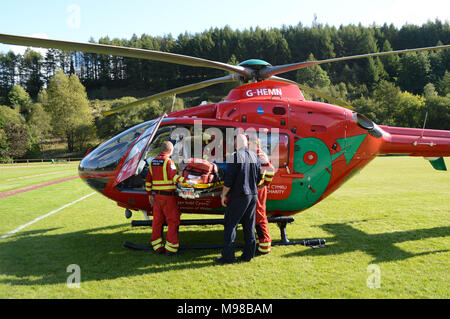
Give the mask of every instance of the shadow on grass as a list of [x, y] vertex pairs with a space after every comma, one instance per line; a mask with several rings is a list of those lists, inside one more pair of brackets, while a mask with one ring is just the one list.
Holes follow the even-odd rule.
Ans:
[[[57, 228], [30, 231], [18, 233], [6, 240], [0, 241], [0, 282], [13, 285], [34, 285], [66, 283], [70, 273], [66, 271], [69, 265], [76, 264], [81, 268], [81, 282], [105, 280], [174, 271], [185, 269], [200, 269], [204, 267], [216, 267], [214, 258], [220, 256], [220, 250], [184, 250], [177, 256], [156, 255], [151, 251], [137, 251], [128, 249], [122, 246], [124, 241], [129, 241], [142, 245], [149, 245], [151, 233], [150, 227], [144, 232], [133, 232], [128, 223], [119, 225], [92, 229], [60, 234], [52, 234]], [[185, 228], [180, 233], [180, 242], [188, 245], [211, 242], [220, 244], [223, 240], [223, 229], [206, 229], [196, 230]], [[239, 248], [235, 253], [239, 256]]]
[[335, 236], [326, 238], [327, 243], [327, 247], [319, 249], [311, 249], [285, 255], [289, 257], [316, 256], [322, 256], [342, 254], [355, 251], [362, 251], [372, 256], [374, 259], [371, 263], [378, 263], [402, 260], [413, 257], [450, 251], [449, 249], [437, 250], [418, 253], [411, 253], [398, 248], [393, 244], [411, 241], [415, 241], [430, 238], [436, 238], [445, 237], [450, 235], [450, 227], [446, 226], [424, 229], [419, 229], [377, 234], [368, 234], [351, 226], [347, 223], [337, 223], [333, 224], [326, 224], [319, 226], [325, 231]]
[[[19, 285], [41, 285], [64, 284], [71, 273], [67, 272], [67, 266], [75, 264], [81, 267], [81, 282], [98, 281], [169, 272], [186, 269], [201, 269], [207, 267], [217, 267], [213, 260], [220, 255], [220, 249], [183, 250], [181, 255], [171, 257], [156, 255], [151, 251], [138, 251], [130, 250], [122, 246], [125, 240], [141, 245], [148, 245], [151, 234], [151, 228], [138, 232], [132, 231], [128, 223], [119, 225], [98, 228], [68, 233], [57, 234], [58, 228], [45, 229], [18, 233], [6, 240], [0, 241], [0, 282], [14, 286]], [[398, 248], [393, 244], [430, 238], [438, 238], [450, 235], [450, 227], [446, 226], [424, 229], [376, 234], [368, 234], [354, 228], [347, 223], [323, 224], [320, 228], [335, 236], [326, 238], [328, 247], [320, 249], [305, 249], [286, 255], [286, 257], [323, 256], [342, 254], [355, 251], [362, 251], [374, 257], [373, 263], [396, 261], [418, 256], [450, 251], [448, 250], [437, 250], [414, 254]], [[205, 227], [195, 228], [185, 227], [180, 232], [180, 241], [182, 245], [223, 243], [223, 232], [222, 228]], [[242, 242], [242, 232], [239, 228], [237, 242]], [[239, 249], [235, 252], [239, 255]]]

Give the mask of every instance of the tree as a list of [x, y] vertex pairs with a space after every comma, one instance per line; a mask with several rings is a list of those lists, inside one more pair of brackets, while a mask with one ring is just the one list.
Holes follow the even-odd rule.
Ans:
[[399, 80], [399, 84], [402, 90], [405, 90], [415, 94], [421, 94], [423, 89], [427, 83], [431, 83], [430, 73], [431, 75], [431, 67], [428, 55], [428, 53], [424, 52], [420, 52], [416, 53], [410, 53], [404, 54], [401, 59], [401, 63], [402, 67], [400, 73]]
[[422, 96], [414, 95], [408, 92], [403, 92], [393, 84], [386, 81], [382, 81], [373, 92], [373, 102], [365, 104], [365, 107], [370, 106], [370, 111], [377, 120], [378, 124], [397, 126], [420, 127], [423, 123], [425, 112], [425, 100]]
[[28, 132], [26, 126], [21, 124], [10, 123], [6, 123], [3, 129], [7, 138], [9, 146], [8, 150], [5, 153], [1, 154], [1, 157], [5, 157], [16, 158], [22, 157], [27, 151], [28, 143]]
[[31, 107], [30, 117], [27, 123], [33, 136], [36, 138], [38, 143], [41, 144], [45, 138], [49, 137], [52, 128], [51, 123], [51, 118], [49, 114], [45, 110], [41, 103], [34, 103]]
[[35, 98], [42, 87], [44, 83], [43, 78], [41, 67], [42, 67], [42, 58], [41, 54], [30, 49], [27, 49], [24, 54], [21, 65], [21, 69], [23, 73], [22, 78], [22, 82], [31, 96]]
[[[325, 88], [325, 89], [329, 87], [331, 82], [326, 71], [323, 70], [319, 64], [314, 66], [298, 70], [297, 73], [297, 82], [304, 84], [311, 87], [320, 88]], [[313, 54], [309, 54], [308, 61], [314, 61], [316, 60]]]
[[12, 109], [6, 106], [0, 106], [0, 161], [8, 161], [12, 158], [22, 157], [27, 151], [29, 144], [29, 133], [23, 117], [19, 114], [18, 110]]
[[32, 101], [29, 95], [25, 90], [24, 88], [19, 85], [15, 85], [10, 91], [8, 94], [9, 104], [10, 102], [11, 107], [17, 110], [24, 116], [26, 120], [28, 120], [31, 108], [32, 102]]
[[400, 92], [398, 96], [397, 104], [394, 113], [395, 122], [397, 126], [416, 127], [416, 128], [423, 127], [423, 123], [425, 118], [425, 101], [424, 97], [419, 95], [415, 95], [409, 92]]
[[443, 77], [439, 82], [439, 92], [444, 96], [450, 94], [450, 72], [446, 71]]
[[77, 76], [73, 74], [67, 76], [60, 70], [50, 79], [46, 93], [46, 101], [44, 105], [45, 110], [49, 113], [51, 117], [52, 129], [53, 133], [58, 136], [66, 139], [68, 151], [73, 153], [75, 144], [77, 140], [77, 129], [83, 125], [93, 125], [93, 120], [89, 103], [84, 86], [80, 82]]
[[425, 105], [426, 103], [426, 109], [428, 113], [426, 125], [426, 128], [433, 129], [450, 130], [450, 94], [445, 97], [433, 95], [426, 98]]
[[107, 116], [103, 116], [102, 112], [136, 101], [137, 99], [133, 97], [124, 97], [111, 101], [94, 101], [94, 108], [98, 116], [95, 120], [99, 138], [104, 139], [108, 139], [116, 135], [122, 131], [143, 121], [140, 116], [138, 107], [120, 112]]
[[0, 54], [0, 93], [3, 97], [7, 97], [7, 95], [10, 90], [16, 82], [16, 78], [18, 66], [20, 55], [16, 55], [11, 51], [4, 55]]
[[[397, 79], [399, 75], [401, 67], [400, 59], [399, 55], [388, 55], [380, 58], [388, 75], [388, 79], [395, 82]], [[389, 41], [385, 40], [383, 44], [383, 50], [381, 51], [386, 52], [393, 51], [393, 49]]]
[[428, 83], [424, 88], [423, 93], [424, 97], [427, 98], [432, 96], [436, 96], [439, 94], [436, 91], [435, 87], [432, 83]]

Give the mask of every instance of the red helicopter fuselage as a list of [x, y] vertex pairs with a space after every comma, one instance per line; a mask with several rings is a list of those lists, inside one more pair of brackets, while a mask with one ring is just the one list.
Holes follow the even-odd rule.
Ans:
[[[119, 206], [132, 210], [143, 210], [151, 213], [151, 207], [144, 185], [144, 179], [139, 168], [150, 148], [165, 138], [175, 129], [180, 127], [190, 130], [200, 123], [203, 128], [209, 128], [254, 130], [258, 132], [269, 132], [277, 130], [276, 151], [271, 160], [277, 163], [277, 172], [268, 190], [267, 211], [268, 215], [284, 216], [298, 213], [316, 204], [329, 195], [379, 154], [403, 154], [428, 157], [432, 160], [450, 155], [450, 131], [428, 130], [379, 126], [356, 112], [339, 106], [306, 100], [296, 85], [272, 81], [262, 81], [241, 86], [232, 90], [223, 102], [198, 106], [169, 114], [167, 118], [142, 123], [122, 133], [103, 144], [86, 156], [80, 164], [79, 171], [80, 177], [90, 186], [107, 197], [117, 202]], [[180, 210], [184, 213], [222, 214], [224, 210], [219, 197], [211, 196], [194, 199], [179, 199]]]

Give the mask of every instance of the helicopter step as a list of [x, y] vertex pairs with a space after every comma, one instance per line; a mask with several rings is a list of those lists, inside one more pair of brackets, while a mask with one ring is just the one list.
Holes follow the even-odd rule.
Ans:
[[[297, 245], [301, 245], [312, 248], [321, 248], [325, 247], [326, 239], [305, 239], [297, 241], [291, 241], [287, 238], [286, 229], [287, 224], [293, 222], [295, 218], [288, 216], [277, 216], [273, 217], [268, 217], [268, 223], [277, 223], [281, 234], [281, 241], [277, 242], [272, 242], [272, 246]], [[180, 225], [223, 225], [223, 219], [195, 219], [193, 220], [181, 220]], [[200, 245], [180, 246], [180, 250], [183, 249], [219, 249], [223, 248], [223, 245], [217, 244], [212, 244], [210, 245]], [[152, 246], [147, 246], [137, 245], [126, 241], [123, 245], [128, 248], [136, 250], [152, 250]], [[133, 220], [131, 224], [134, 227], [139, 227], [152, 226], [152, 220]], [[242, 244], [236, 243], [236, 248], [243, 247]]]

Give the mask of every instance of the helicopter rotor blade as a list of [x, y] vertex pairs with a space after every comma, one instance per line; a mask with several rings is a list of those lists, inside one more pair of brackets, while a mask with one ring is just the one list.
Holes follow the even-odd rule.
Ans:
[[152, 95], [148, 97], [143, 98], [136, 101], [116, 108], [103, 113], [105, 116], [129, 109], [136, 106], [140, 105], [169, 96], [188, 92], [204, 88], [212, 85], [229, 82], [239, 81], [241, 77], [237, 74], [231, 74], [226, 76], [208, 80], [172, 89]]
[[379, 52], [359, 55], [349, 56], [344, 57], [321, 60], [313, 61], [308, 61], [290, 64], [275, 66], [271, 66], [261, 70], [258, 77], [265, 79], [275, 75], [287, 72], [321, 64], [359, 59], [371, 57], [385, 56], [388, 55], [409, 53], [416, 52], [435, 50], [442, 49], [450, 49], [450, 45], [440, 45], [442, 46], [437, 46], [420, 48], [400, 50], [383, 52]]
[[205, 67], [219, 69], [239, 74], [242, 76], [249, 76], [249, 70], [243, 67], [205, 59], [183, 55], [165, 52], [127, 47], [90, 43], [85, 43], [57, 40], [48, 39], [33, 37], [4, 34], [0, 34], [0, 43], [25, 46], [48, 48], [53, 48], [68, 51], [81, 51], [89, 53], [110, 55], [144, 59], [172, 63], [197, 67]]
[[300, 83], [276, 76], [272, 76], [267, 80], [271, 80], [292, 84], [297, 85], [301, 90], [319, 97], [324, 99], [331, 103], [350, 109], [355, 109], [350, 105], [344, 101], [334, 97], [320, 90], [312, 88], [308, 86], [301, 84]]

